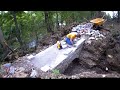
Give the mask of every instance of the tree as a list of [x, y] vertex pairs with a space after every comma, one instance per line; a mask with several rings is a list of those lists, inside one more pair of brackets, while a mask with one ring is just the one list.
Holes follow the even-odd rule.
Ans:
[[59, 23], [58, 16], [59, 18], [59, 14], [56, 10], [56, 27], [58, 31], [59, 29]]
[[97, 11], [96, 13], [96, 17], [101, 18], [101, 11]]
[[115, 20], [116, 16], [114, 10], [113, 13], [113, 20]]
[[0, 29], [0, 44], [2, 45], [4, 52], [6, 52], [7, 54], [8, 50], [8, 49], [12, 51], [13, 53], [13, 51], [8, 45], [5, 39], [4, 38], [1, 28]]
[[48, 32], [54, 32], [52, 30], [50, 18], [50, 12], [48, 11], [44, 11], [45, 18], [45, 22], [47, 29]]
[[106, 15], [105, 14], [105, 18], [108, 20], [106, 21], [111, 20], [111, 18], [110, 14]]
[[17, 12], [13, 11], [11, 11], [11, 13], [13, 16], [14, 21], [16, 29], [16, 36], [18, 40], [18, 43], [19, 41], [21, 48], [23, 45], [23, 43], [21, 37], [20, 29], [19, 29], [17, 20], [16, 15]]
[[118, 19], [117, 21], [119, 24], [120, 20], [120, 11], [117, 11], [118, 15]]
[[90, 11], [91, 15], [91, 18], [93, 18], [95, 13], [93, 12], [95, 11]]
[[[19, 51], [21, 47], [24, 51], [27, 50], [29, 50], [29, 43], [33, 41], [34, 40], [39, 41], [39, 39], [43, 37], [48, 32], [53, 32], [55, 28], [59, 29], [59, 23], [62, 23], [62, 25], [65, 21], [65, 25], [68, 25], [74, 22], [81, 22], [85, 21], [84, 18], [84, 16], [87, 20], [89, 16], [90, 19], [90, 11], [28, 11], [27, 13], [23, 11], [9, 11], [6, 13], [3, 11], [1, 11], [0, 16], [0, 26], [2, 30], [2, 32], [4, 36], [4, 38], [10, 47], [13, 49], [17, 48]], [[4, 53], [2, 49], [1, 48], [1, 53]], [[92, 13], [96, 13], [95, 11]], [[56, 28], [55, 26], [56, 24]], [[25, 49], [24, 48], [25, 46]]]
[[6, 47], [6, 46], [4, 42], [5, 41], [1, 28], [0, 29], [0, 42], [4, 50]]

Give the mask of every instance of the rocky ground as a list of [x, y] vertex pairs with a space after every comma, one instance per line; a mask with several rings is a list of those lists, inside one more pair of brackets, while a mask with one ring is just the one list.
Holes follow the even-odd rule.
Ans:
[[[111, 33], [110, 33], [102, 40], [91, 40], [91, 44], [89, 43], [85, 43], [82, 51], [80, 54], [81, 59], [75, 59], [69, 66], [65, 71], [64, 73], [60, 74], [58, 70], [57, 74], [55, 71], [51, 72], [46, 72], [46, 73], [39, 70], [36, 70], [38, 75], [36, 76], [37, 78], [48, 79], [50, 78], [55, 79], [63, 79], [70, 78], [74, 79], [85, 78], [120, 78], [120, 58], [119, 60], [120, 54], [120, 33], [119, 31], [120, 25], [114, 24], [115, 25], [110, 24], [105, 26], [109, 29], [110, 29]], [[16, 72], [13, 77], [22, 78], [30, 77], [31, 72], [32, 72], [31, 68], [35, 68], [31, 66], [33, 65], [27, 65], [27, 63], [29, 63], [28, 55], [21, 57], [19, 57], [13, 64], [13, 65], [16, 69]], [[43, 37], [47, 40], [43, 40], [46, 42], [41, 42], [36, 51], [36, 53], [33, 53], [33, 55], [47, 48], [51, 45], [55, 43], [57, 39], [55, 38], [62, 36], [62, 34], [59, 34], [55, 36], [53, 35], [51, 35], [51, 38], [47, 37]], [[4, 77], [7, 77], [5, 74]], [[3, 75], [0, 76], [3, 77]], [[26, 64], [22, 64], [25, 63], [26, 63]], [[52, 43], [49, 43], [50, 42]]]
[[[66, 75], [70, 75], [68, 76], [72, 75], [79, 76], [77, 75], [83, 74], [84, 77], [84, 74], [82, 73], [88, 73], [87, 76], [87, 77], [104, 77], [105, 74], [106, 77], [119, 77], [120, 75], [119, 76], [120, 70], [120, 59], [119, 61], [120, 55], [120, 32], [117, 30], [119, 30], [119, 26], [117, 26], [117, 25], [112, 28], [111, 29], [111, 33], [110, 33], [102, 40], [91, 40], [91, 43], [85, 43], [83, 46], [82, 52], [80, 54], [80, 59], [78, 59], [71, 63], [64, 73]], [[92, 72], [93, 72], [95, 73], [92, 74]], [[101, 76], [102, 74], [103, 76]], [[90, 75], [91, 73], [91, 76]]]
[[[91, 44], [87, 43], [85, 43], [82, 51], [80, 54], [80, 57], [82, 58], [74, 60], [65, 71], [64, 73], [56, 76], [56, 78], [106, 78], [104, 77], [113, 78], [119, 78], [120, 76], [119, 72], [120, 70], [120, 63], [119, 59], [120, 55], [120, 35], [119, 37], [120, 33], [119, 30], [120, 26], [117, 24], [111, 25], [113, 24], [110, 24], [106, 25], [107, 29], [110, 29], [110, 33], [102, 40], [91, 40]], [[52, 77], [50, 76], [48, 75], [48, 77]], [[55, 79], [55, 76], [54, 77]]]

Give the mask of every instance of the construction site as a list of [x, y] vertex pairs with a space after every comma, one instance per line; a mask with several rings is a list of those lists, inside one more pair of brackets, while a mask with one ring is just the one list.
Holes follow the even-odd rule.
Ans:
[[[52, 79], [64, 79], [69, 78], [67, 79], [92, 78], [120, 78], [120, 37], [119, 30], [120, 26], [118, 22], [113, 24], [108, 21], [103, 17], [101, 18], [96, 18], [80, 23], [72, 23], [71, 25], [67, 26], [66, 26], [60, 30], [46, 37], [43, 37], [43, 42], [40, 42], [40, 43], [35, 51], [26, 55], [17, 57], [13, 52], [12, 57], [9, 55], [4, 59], [7, 61], [1, 64], [0, 75], [3, 78], [31, 78]], [[79, 37], [75, 36], [77, 37], [73, 40], [73, 45], [68, 45], [68, 43], [66, 40], [66, 38], [69, 33], [73, 33], [77, 35], [79, 34]], [[11, 58], [12, 58], [14, 55], [16, 58], [12, 61], [6, 59]], [[34, 46], [34, 42], [30, 44]]]

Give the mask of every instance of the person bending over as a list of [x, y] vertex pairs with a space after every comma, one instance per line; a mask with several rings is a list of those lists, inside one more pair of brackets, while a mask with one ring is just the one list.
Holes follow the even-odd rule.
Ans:
[[79, 35], [81, 34], [75, 33], [70, 33], [66, 35], [65, 41], [69, 46], [73, 46], [74, 44], [74, 39], [81, 36]]

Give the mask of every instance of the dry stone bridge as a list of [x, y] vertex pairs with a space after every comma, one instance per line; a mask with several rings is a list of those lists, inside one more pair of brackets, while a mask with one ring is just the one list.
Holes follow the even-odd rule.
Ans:
[[63, 49], [59, 50], [58, 51], [57, 47], [55, 43], [54, 45], [39, 53], [34, 56], [34, 58], [32, 58], [31, 62], [35, 68], [36, 67], [38, 69], [39, 69], [45, 72], [55, 69], [59, 70], [61, 74], [62, 73], [63, 73], [68, 66], [74, 59], [79, 58], [79, 55], [81, 51], [83, 44], [84, 43], [87, 38], [88, 40], [88, 36], [84, 36], [86, 35], [82, 36], [80, 36], [82, 37], [78, 39], [75, 44], [77, 46], [75, 47], [70, 47], [72, 48], [67, 47], [67, 48], [64, 47]]

